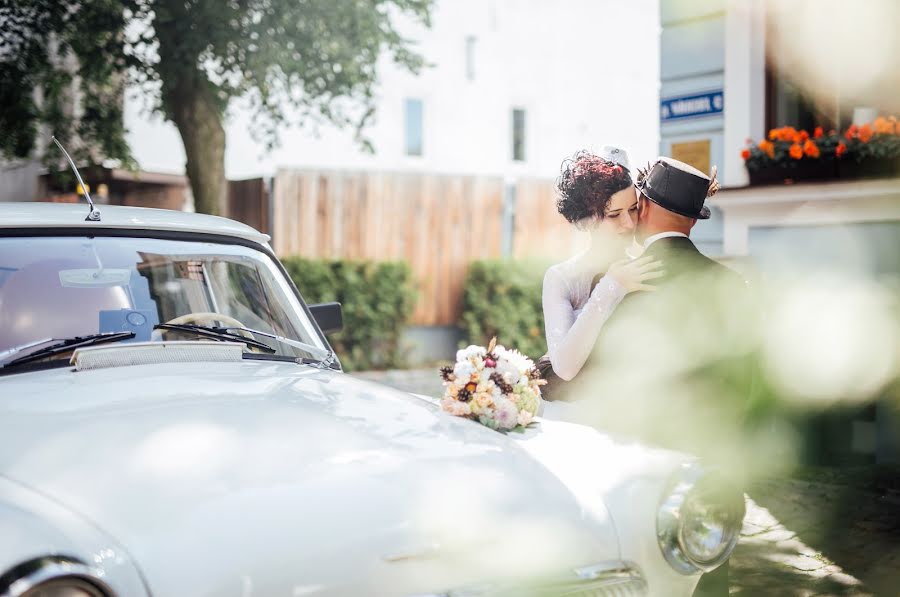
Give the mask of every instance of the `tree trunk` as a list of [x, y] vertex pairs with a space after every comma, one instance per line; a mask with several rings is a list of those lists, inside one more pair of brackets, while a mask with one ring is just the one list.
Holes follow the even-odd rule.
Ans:
[[186, 37], [185, 25], [190, 17], [183, 3], [168, 0], [160, 4], [160, 11], [167, 16], [154, 23], [158, 36], [160, 61], [157, 69], [160, 76], [163, 108], [166, 115], [177, 127], [182, 139], [186, 156], [186, 173], [190, 181], [197, 213], [226, 214], [227, 188], [224, 167], [225, 135], [223, 124], [224, 103], [217, 98], [216, 89], [200, 66], [200, 55], [203, 45], [198, 40]]
[[218, 215], [227, 215], [227, 184], [224, 165], [225, 135], [221, 114], [209, 88], [202, 82], [185, 92], [179, 93], [179, 100], [176, 105], [170, 106], [172, 118], [178, 129], [182, 138], [186, 155], [186, 172], [191, 184], [196, 212]]

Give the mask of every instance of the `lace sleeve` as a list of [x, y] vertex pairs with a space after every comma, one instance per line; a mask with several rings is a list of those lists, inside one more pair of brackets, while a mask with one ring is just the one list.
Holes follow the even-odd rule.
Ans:
[[545, 329], [551, 363], [556, 374], [564, 380], [571, 380], [578, 374], [593, 349], [602, 327], [626, 294], [625, 289], [609, 276], [605, 276], [598, 282], [577, 318], [571, 303], [569, 290], [565, 280], [559, 273], [551, 269], [545, 276], [542, 299], [545, 322]]

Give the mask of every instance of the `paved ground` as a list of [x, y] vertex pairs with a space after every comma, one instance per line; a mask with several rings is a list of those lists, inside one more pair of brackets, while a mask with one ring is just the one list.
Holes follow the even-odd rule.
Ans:
[[[840, 471], [832, 471], [826, 482], [794, 479], [772, 479], [757, 483], [751, 490], [742, 539], [732, 559], [733, 595], [900, 595], [900, 492], [857, 483], [842, 484]], [[853, 471], [847, 471], [844, 477], [852, 479]]]
[[[748, 510], [740, 542], [733, 556], [731, 566], [731, 595], [747, 596], [866, 596], [873, 595], [900, 596], [900, 474], [895, 470], [879, 477], [861, 469], [803, 471], [802, 478], [771, 479], [758, 482], [748, 491]], [[436, 369], [362, 373], [356, 375], [411, 392], [437, 396], [442, 390]]]
[[366, 372], [354, 373], [354, 376], [378, 382], [404, 391], [438, 397], [443, 391], [442, 381], [439, 375], [438, 367], [431, 369], [422, 369]]

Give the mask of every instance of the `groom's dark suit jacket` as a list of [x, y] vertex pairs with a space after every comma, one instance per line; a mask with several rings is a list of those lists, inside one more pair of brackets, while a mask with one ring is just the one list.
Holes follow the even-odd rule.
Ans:
[[738, 286], [744, 285], [741, 277], [734, 271], [702, 254], [689, 238], [680, 236], [661, 238], [651, 244], [642, 256], [653, 256], [665, 262], [663, 269], [667, 275], [652, 283], [660, 287], [667, 286], [680, 277], [700, 273], [709, 273]]
[[749, 339], [753, 335], [755, 323], [749, 290], [742, 277], [734, 271], [704, 256], [687, 237], [668, 237], [653, 242], [643, 254], [661, 259], [664, 277], [651, 281], [657, 291], [631, 293], [622, 301], [601, 332], [585, 378], [596, 393], [598, 401], [616, 405], [614, 411], [603, 414], [612, 427], [655, 443], [705, 456], [721, 454], [724, 444], [734, 437], [744, 417], [753, 382], [754, 368]]

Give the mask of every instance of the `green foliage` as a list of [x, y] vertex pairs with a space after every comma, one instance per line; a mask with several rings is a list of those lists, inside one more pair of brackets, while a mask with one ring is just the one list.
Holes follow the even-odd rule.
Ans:
[[[36, 148], [35, 139], [45, 123], [80, 161], [118, 160], [133, 166], [124, 131], [122, 97], [127, 83], [136, 86], [146, 105], [177, 125], [185, 146], [189, 174], [198, 210], [216, 211], [224, 177], [224, 115], [232, 99], [245, 98], [253, 111], [253, 134], [270, 147], [277, 143], [279, 131], [289, 124], [329, 123], [354, 127], [359, 144], [370, 147], [361, 131], [374, 114], [377, 67], [383, 53], [415, 74], [425, 63], [394, 25], [395, 18], [403, 16], [429, 27], [432, 0], [70, 0], [0, 0], [0, 131], [0, 156], [29, 158]], [[47, 153], [48, 166], [63, 167], [56, 151]], [[74, 96], [81, 96], [77, 119], [70, 108]]]
[[329, 339], [340, 358], [345, 370], [363, 370], [393, 368], [403, 366], [401, 335], [414, 306], [415, 295], [410, 267], [405, 263], [332, 260], [311, 260], [299, 257], [291, 257], [281, 260], [308, 304], [335, 301], [342, 303], [345, 327], [341, 332], [331, 335]]
[[499, 261], [479, 261], [471, 264], [464, 287], [461, 325], [465, 344], [486, 345], [494, 335], [500, 344], [517, 350], [535, 359], [543, 355], [546, 351], [542, 305], [542, 278], [546, 267], [538, 263], [503, 260]]
[[[0, 155], [12, 158], [28, 158], [34, 150], [36, 137], [44, 124], [63, 142], [76, 159], [97, 163], [108, 157], [117, 159], [127, 166], [132, 165], [131, 155], [124, 139], [123, 106], [121, 100], [129, 59], [126, 54], [126, 11], [135, 9], [139, 2], [130, 0], [95, 0], [91, 2], [73, 3], [54, 0], [18, 0], [11, 4], [0, 1], [0, 129], [5, 133], [0, 138]], [[79, 118], [70, 110], [75, 85], [81, 98]], [[47, 153], [49, 164], [63, 166], [62, 158], [55, 149]], [[79, 65], [75, 72], [68, 58], [74, 58]]]

